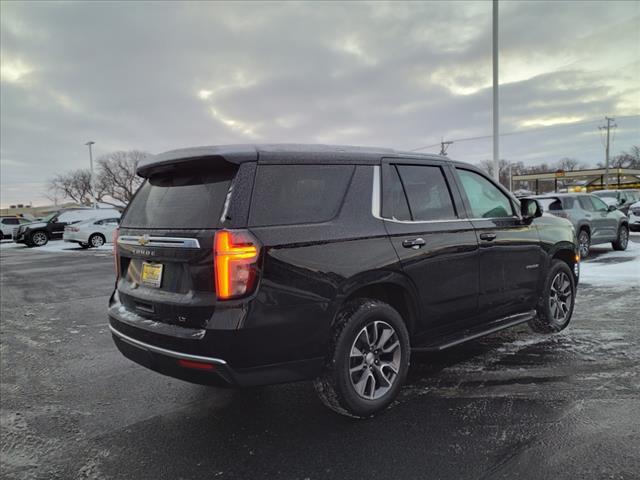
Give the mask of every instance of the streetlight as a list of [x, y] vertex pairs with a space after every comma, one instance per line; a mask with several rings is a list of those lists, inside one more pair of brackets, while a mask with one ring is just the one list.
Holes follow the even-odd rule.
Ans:
[[92, 146], [96, 143], [93, 141], [89, 141], [84, 145], [88, 146], [89, 150], [90, 168], [90, 186], [91, 194], [93, 201], [93, 207], [97, 209], [97, 204], [96, 199], [94, 195], [93, 180], [94, 174], [92, 154]]

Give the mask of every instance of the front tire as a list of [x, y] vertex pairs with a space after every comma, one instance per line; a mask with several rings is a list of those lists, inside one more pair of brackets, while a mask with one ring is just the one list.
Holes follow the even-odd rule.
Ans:
[[627, 249], [629, 236], [629, 228], [625, 225], [621, 225], [618, 231], [618, 236], [616, 240], [612, 244], [613, 249], [619, 251], [623, 251]]
[[90, 235], [89, 242], [89, 246], [92, 247], [96, 248], [100, 247], [104, 245], [106, 240], [104, 236], [98, 233], [97, 233]]
[[28, 245], [36, 247], [41, 247], [47, 244], [49, 240], [47, 233], [43, 231], [37, 231], [30, 234]]
[[571, 319], [575, 303], [576, 289], [575, 277], [567, 264], [560, 260], [553, 260], [549, 271], [544, 283], [543, 290], [539, 300], [536, 317], [529, 322], [530, 328], [536, 332], [541, 333], [553, 333], [561, 331], [567, 327]]
[[388, 304], [377, 300], [361, 298], [352, 301], [345, 305], [338, 315], [334, 327], [327, 360], [324, 371], [313, 383], [322, 402], [331, 409], [341, 414], [358, 418], [370, 417], [383, 410], [395, 399], [406, 377], [409, 365], [410, 349], [409, 336], [404, 322], [400, 314]]

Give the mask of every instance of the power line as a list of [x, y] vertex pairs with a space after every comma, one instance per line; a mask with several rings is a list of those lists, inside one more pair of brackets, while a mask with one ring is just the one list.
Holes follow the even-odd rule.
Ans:
[[[518, 130], [499, 134], [500, 137], [531, 133], [532, 132], [536, 132], [550, 130], [563, 127], [578, 126], [591, 124], [600, 122], [601, 120], [597, 119], [583, 122], [579, 122], [555, 125], [534, 128], [523, 130]], [[453, 142], [457, 143], [462, 142], [493, 138], [493, 135], [482, 135], [484, 136], [469, 137], [451, 140]], [[441, 146], [441, 142], [438, 143], [424, 146], [409, 150], [410, 151], [417, 151], [435, 147]], [[640, 115], [629, 115], [625, 116], [621, 116], [615, 117], [619, 120], [621, 119], [636, 118], [640, 117]]]

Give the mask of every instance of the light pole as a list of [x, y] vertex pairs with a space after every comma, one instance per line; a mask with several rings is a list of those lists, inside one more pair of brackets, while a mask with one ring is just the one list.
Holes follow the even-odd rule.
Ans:
[[96, 199], [94, 195], [94, 186], [93, 182], [94, 172], [93, 165], [92, 150], [92, 146], [96, 143], [93, 141], [89, 141], [84, 145], [88, 146], [89, 150], [90, 168], [90, 184], [91, 196], [93, 200], [93, 208], [97, 208], [97, 204]]
[[492, 7], [492, 56], [493, 78], [493, 105], [492, 112], [493, 134], [493, 155], [494, 179], [499, 182], [499, 62], [498, 58], [499, 50], [498, 10], [498, 0], [493, 0]]

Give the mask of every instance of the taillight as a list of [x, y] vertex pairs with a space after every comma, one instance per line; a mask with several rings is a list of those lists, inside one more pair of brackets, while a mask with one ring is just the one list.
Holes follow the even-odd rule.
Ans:
[[113, 246], [113, 252], [115, 265], [116, 281], [120, 278], [120, 260], [118, 246], [119, 228], [115, 228], [113, 232], [112, 238]]
[[214, 244], [214, 272], [217, 298], [221, 300], [226, 300], [241, 297], [252, 293], [256, 286], [258, 277], [258, 259], [260, 250], [258, 241], [247, 231], [220, 230], [216, 232]]

